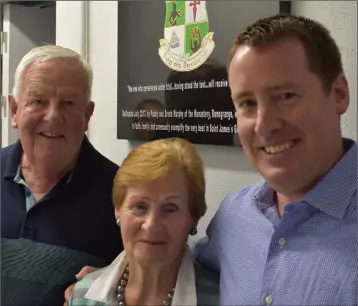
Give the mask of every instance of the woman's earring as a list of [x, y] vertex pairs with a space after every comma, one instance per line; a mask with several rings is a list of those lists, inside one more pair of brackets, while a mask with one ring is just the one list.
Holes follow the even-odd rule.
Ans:
[[196, 227], [190, 232], [190, 236], [191, 235], [193, 236], [197, 234], [197, 228]]
[[120, 219], [118, 219], [120, 218], [116, 219], [116, 222], [117, 226], [120, 226]]

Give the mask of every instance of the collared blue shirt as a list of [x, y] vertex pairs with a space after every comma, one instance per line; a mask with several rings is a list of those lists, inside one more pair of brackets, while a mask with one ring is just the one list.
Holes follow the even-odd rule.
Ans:
[[357, 268], [356, 260], [357, 230], [356, 224], [357, 212], [357, 147], [355, 142], [345, 139], [346, 152], [339, 162], [332, 168], [318, 184], [299, 201], [287, 204], [281, 218], [277, 214], [273, 198], [274, 192], [266, 182], [251, 185], [231, 194], [223, 201], [208, 228], [206, 241], [202, 241], [197, 244], [195, 250], [196, 259], [221, 274], [220, 287], [221, 305], [300, 305], [304, 306], [315, 305], [357, 305], [357, 290], [356, 286]]

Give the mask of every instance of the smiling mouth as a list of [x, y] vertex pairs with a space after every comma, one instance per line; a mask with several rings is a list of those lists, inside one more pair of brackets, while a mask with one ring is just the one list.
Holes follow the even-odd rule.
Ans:
[[262, 150], [266, 153], [270, 155], [272, 155], [282, 153], [292, 148], [296, 145], [298, 141], [294, 141], [290, 140], [291, 141], [287, 141], [280, 144], [275, 145], [267, 146], [262, 147]]
[[158, 241], [151, 241], [141, 240], [140, 242], [148, 245], [155, 246], [161, 246], [166, 244], [166, 242]]
[[40, 136], [51, 139], [56, 139], [63, 138], [64, 136], [64, 135], [52, 133], [42, 132], [40, 134], [39, 132]]

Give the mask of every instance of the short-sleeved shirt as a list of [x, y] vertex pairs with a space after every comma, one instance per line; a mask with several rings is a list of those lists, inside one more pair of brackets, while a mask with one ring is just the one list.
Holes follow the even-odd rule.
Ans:
[[1, 234], [2, 248], [1, 252], [2, 264], [1, 289], [2, 294], [1, 301], [3, 305], [55, 305], [63, 305], [64, 291], [68, 285], [75, 281], [75, 276], [84, 265], [103, 267], [109, 264], [123, 249], [120, 231], [115, 221], [112, 193], [113, 179], [119, 167], [99, 153], [90, 143], [88, 139], [84, 137], [78, 159], [75, 167], [59, 181], [57, 185], [37, 203], [21, 174], [20, 167], [21, 157], [23, 152], [20, 141], [1, 150]]

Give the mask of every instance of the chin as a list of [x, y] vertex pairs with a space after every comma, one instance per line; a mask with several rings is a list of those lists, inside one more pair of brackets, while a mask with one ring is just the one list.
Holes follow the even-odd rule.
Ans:
[[60, 153], [62, 152], [42, 152], [42, 154], [36, 154], [36, 156], [37, 160], [41, 160], [45, 165], [56, 167], [54, 168], [63, 167], [60, 165], [64, 165], [68, 164], [69, 158], [68, 154], [63, 154], [66, 152]]
[[140, 264], [144, 266], [150, 266], [155, 265], [162, 264], [168, 261], [169, 255], [166, 251], [162, 250], [161, 251], [157, 250], [148, 251], [150, 250], [142, 251], [144, 250], [138, 250], [134, 253], [134, 257], [136, 261]]
[[42, 159], [48, 162], [49, 161], [53, 162], [54, 161], [58, 161], [62, 160], [66, 157], [65, 152], [61, 152], [58, 150], [44, 150], [40, 152], [35, 154], [36, 156], [37, 157]]
[[135, 256], [135, 261], [141, 266], [151, 267], [153, 266], [162, 265], [164, 262], [165, 264], [165, 256], [161, 257], [160, 257], [156, 254], [142, 254], [138, 256]]
[[265, 167], [265, 169], [259, 169], [260, 174], [261, 174], [266, 181], [271, 185], [279, 185], [277, 186], [283, 185], [289, 181], [292, 180], [293, 176], [299, 172], [295, 171], [290, 170], [292, 169], [287, 169], [287, 167]]

